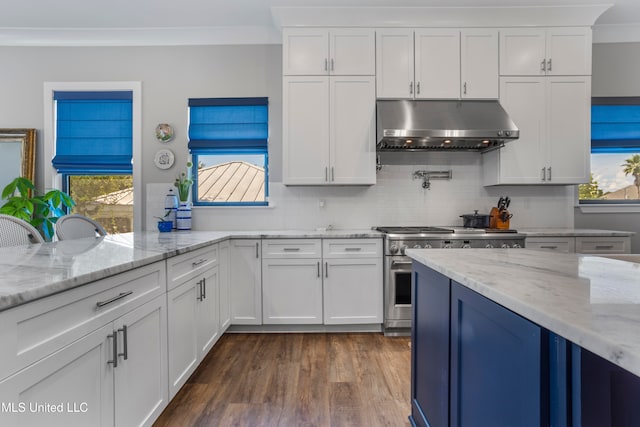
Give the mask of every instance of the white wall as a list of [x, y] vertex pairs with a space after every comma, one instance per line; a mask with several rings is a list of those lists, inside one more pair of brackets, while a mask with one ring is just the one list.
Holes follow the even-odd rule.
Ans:
[[[258, 229], [313, 228], [331, 225], [341, 228], [368, 228], [375, 225], [461, 225], [460, 215], [477, 210], [487, 214], [500, 195], [510, 195], [513, 227], [573, 227], [573, 195], [571, 187], [522, 186], [485, 188], [481, 184], [480, 153], [453, 153], [385, 154], [377, 185], [369, 187], [286, 187], [282, 185], [281, 114], [281, 45], [242, 46], [47, 48], [25, 47], [0, 47], [0, 54], [3, 64], [0, 73], [0, 127], [22, 127], [43, 129], [43, 82], [48, 81], [142, 81], [142, 107], [143, 199], [147, 229], [156, 226], [152, 217], [162, 212], [162, 197], [186, 163], [188, 155], [186, 145], [187, 99], [191, 97], [223, 97], [268, 96], [270, 104], [270, 190], [274, 208], [194, 208], [194, 229]], [[417, 169], [446, 170], [452, 168], [454, 178], [450, 181], [432, 180], [431, 190], [422, 190], [420, 181], [411, 179], [412, 172]], [[161, 148], [170, 148], [176, 155], [175, 166], [164, 172], [153, 165], [153, 154]], [[167, 122], [175, 128], [176, 138], [168, 144], [159, 143], [153, 135], [156, 124]], [[48, 167], [50, 159], [38, 158], [38, 169]], [[38, 152], [42, 154], [42, 139], [40, 135]], [[42, 184], [41, 173], [36, 180]]]

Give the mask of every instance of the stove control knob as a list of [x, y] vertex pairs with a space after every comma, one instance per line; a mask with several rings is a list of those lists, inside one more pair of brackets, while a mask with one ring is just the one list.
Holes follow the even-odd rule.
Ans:
[[522, 248], [520, 244], [514, 243], [516, 244], [513, 244], [512, 248]]
[[424, 247], [424, 249], [431, 249], [432, 247], [432, 245], [430, 244], [425, 244]]
[[419, 244], [415, 244], [413, 247], [413, 248], [418, 249], [422, 248], [421, 247]]
[[463, 248], [471, 248], [471, 245], [469, 243], [465, 243], [462, 247]]
[[485, 245], [485, 248], [494, 248], [494, 247], [493, 245], [489, 243], [490, 244]]
[[504, 249], [509, 248], [508, 244], [504, 243], [501, 245], [501, 249], [502, 248]]
[[452, 245], [449, 243], [445, 243], [447, 244], [444, 244], [443, 248], [452, 248]]
[[391, 254], [394, 254], [398, 253], [399, 249], [397, 245], [396, 244], [392, 244], [389, 249], [389, 250]]

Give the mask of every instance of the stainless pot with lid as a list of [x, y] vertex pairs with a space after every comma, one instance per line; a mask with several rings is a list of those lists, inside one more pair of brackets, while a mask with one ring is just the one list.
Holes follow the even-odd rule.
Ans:
[[490, 220], [490, 215], [486, 214], [479, 214], [477, 209], [476, 211], [475, 209], [474, 214], [464, 214], [459, 216], [463, 219], [463, 227], [468, 228], [489, 228]]

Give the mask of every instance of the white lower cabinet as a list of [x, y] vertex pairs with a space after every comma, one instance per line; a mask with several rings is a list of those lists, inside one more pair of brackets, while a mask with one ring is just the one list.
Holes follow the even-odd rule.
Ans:
[[184, 384], [204, 357], [220, 337], [219, 312], [219, 267], [216, 263], [167, 293], [168, 307], [168, 319], [169, 394], [172, 398]]
[[168, 403], [167, 383], [166, 300], [162, 295], [76, 341], [0, 382], [0, 401], [11, 406], [11, 410], [2, 412], [8, 425], [35, 426], [51, 425], [80, 426], [150, 426]]
[[547, 250], [568, 253], [601, 254], [626, 254], [631, 252], [630, 241], [630, 237], [625, 236], [541, 236], [539, 237], [527, 237], [525, 241], [525, 248], [530, 249]]
[[231, 323], [231, 311], [230, 266], [230, 244], [228, 240], [223, 242], [219, 243], [219, 316], [220, 334], [223, 334], [227, 330]]
[[230, 244], [230, 276], [231, 298], [231, 324], [260, 325], [262, 321], [262, 293], [261, 270], [261, 241], [257, 239], [233, 239]]
[[322, 296], [321, 257], [321, 239], [265, 239], [263, 244], [262, 280], [263, 294], [263, 324], [323, 324]]

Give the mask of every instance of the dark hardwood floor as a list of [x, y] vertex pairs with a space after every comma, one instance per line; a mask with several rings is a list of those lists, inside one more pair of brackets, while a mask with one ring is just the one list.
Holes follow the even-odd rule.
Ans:
[[410, 350], [408, 337], [387, 337], [374, 333], [350, 334], [225, 334], [158, 419], [153, 427], [170, 426], [279, 426], [332, 426], [409, 426], [408, 417], [410, 410]]

